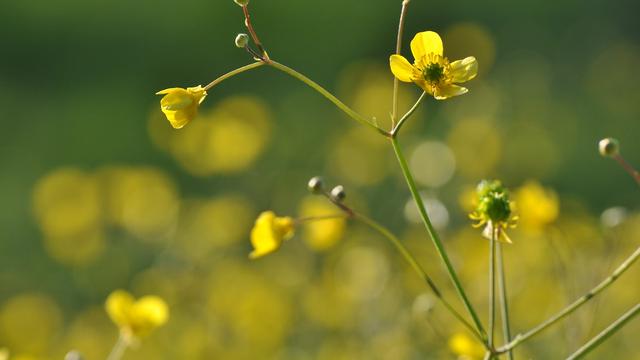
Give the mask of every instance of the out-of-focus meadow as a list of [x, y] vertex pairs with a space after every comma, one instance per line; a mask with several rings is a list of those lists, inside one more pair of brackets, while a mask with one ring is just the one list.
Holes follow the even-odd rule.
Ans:
[[[276, 254], [250, 261], [249, 232], [258, 213], [269, 208], [282, 215], [303, 216], [336, 212], [326, 201], [309, 196], [305, 182], [315, 174], [347, 188], [348, 203], [385, 224], [403, 239], [451, 300], [458, 302], [420, 221], [388, 142], [349, 120], [322, 97], [288, 76], [265, 66], [212, 88], [197, 119], [181, 130], [173, 130], [160, 111], [155, 92], [166, 87], [204, 85], [221, 74], [252, 60], [232, 44], [236, 33], [243, 31], [241, 10], [231, 0], [151, 1], [13, 1], [0, 5], [0, 150], [0, 346], [9, 350], [12, 359], [59, 359], [74, 348], [90, 359], [104, 359], [119, 334], [103, 310], [104, 299], [115, 289], [162, 296], [170, 306], [170, 321], [125, 355], [125, 359], [474, 359], [482, 356], [470, 337], [439, 304], [385, 239], [360, 225], [333, 219], [304, 226]], [[443, 36], [445, 53], [451, 60], [476, 55], [480, 71], [466, 95], [444, 102], [428, 100], [404, 129], [401, 140], [430, 211], [471, 298], [486, 322], [488, 244], [468, 218], [471, 190], [481, 178], [500, 178], [512, 191], [520, 220], [505, 251], [514, 334], [531, 328], [600, 281], [639, 244], [640, 234], [639, 188], [613, 161], [599, 157], [596, 141], [608, 135], [619, 138], [625, 157], [640, 166], [640, 33], [637, 3], [627, 0], [443, 2], [413, 0], [408, 16], [405, 43], [418, 31], [434, 29]], [[300, 71], [329, 88], [360, 113], [388, 126], [392, 81], [387, 58], [393, 52], [401, 1], [328, 1], [251, 0], [253, 21], [272, 57]], [[517, 349], [518, 358], [551, 359], [565, 357], [640, 299], [640, 267], [636, 266], [602, 295], [563, 322]], [[640, 359], [640, 321], [632, 322], [590, 358]], [[416, 86], [401, 86], [401, 109], [407, 109], [419, 94]]]

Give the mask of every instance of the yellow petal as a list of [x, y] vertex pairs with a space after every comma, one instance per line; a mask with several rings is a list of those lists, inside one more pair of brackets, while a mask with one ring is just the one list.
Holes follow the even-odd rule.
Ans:
[[446, 85], [436, 88], [434, 95], [435, 99], [439, 100], [443, 100], [452, 97], [464, 94], [468, 92], [468, 89], [460, 86], [449, 84], [451, 85]]
[[248, 256], [253, 259], [266, 255], [278, 249], [282, 241], [283, 240], [274, 233], [274, 221], [276, 218], [275, 214], [271, 211], [267, 211], [260, 214], [251, 232], [251, 243], [254, 248], [253, 252]]
[[114, 323], [120, 327], [128, 326], [129, 322], [129, 313], [132, 306], [134, 302], [134, 298], [130, 294], [125, 291], [121, 290], [116, 290], [109, 295], [106, 301], [105, 306], [106, 311], [109, 316]]
[[432, 31], [424, 31], [426, 32], [421, 32], [416, 35], [411, 42], [411, 49], [415, 60], [417, 61], [423, 58], [426, 54], [433, 53], [442, 56], [443, 54], [443, 44], [441, 39], [439, 35]]
[[453, 83], [460, 83], [468, 81], [476, 77], [478, 69], [478, 65], [477, 61], [475, 57], [470, 56], [462, 60], [453, 61], [450, 65], [450, 75]]
[[411, 82], [412, 75], [415, 68], [409, 63], [407, 59], [400, 55], [392, 55], [390, 58], [390, 66], [391, 70], [395, 77], [401, 81], [406, 82]]
[[152, 330], [166, 323], [169, 316], [169, 309], [164, 300], [156, 296], [144, 296], [134, 303], [131, 309], [131, 326], [135, 336], [143, 336]]

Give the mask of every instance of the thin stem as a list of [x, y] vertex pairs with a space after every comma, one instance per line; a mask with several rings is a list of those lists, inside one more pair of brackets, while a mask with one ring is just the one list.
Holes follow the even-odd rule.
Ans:
[[492, 227], [491, 236], [489, 243], [489, 306], [488, 339], [488, 344], [491, 349], [494, 345], [495, 312], [495, 264], [496, 262], [495, 257], [496, 245], [495, 247], [496, 239], [496, 235], [497, 229]]
[[272, 60], [267, 64], [273, 67], [288, 74], [293, 77], [303, 82], [318, 92], [330, 101], [351, 118], [365, 125], [386, 137], [390, 136], [387, 131], [375, 125], [363, 117], [345, 104], [328, 91], [318, 84], [304, 75], [289, 67]]
[[318, 221], [336, 219], [343, 219], [348, 217], [348, 215], [342, 214], [330, 214], [332, 215], [315, 216], [311, 216], [298, 218], [294, 219], [295, 223], [300, 223], [314, 221]]
[[106, 360], [120, 360], [128, 346], [128, 342], [122, 334], [120, 334], [118, 338]]
[[[502, 243], [497, 242], [496, 246], [497, 253], [498, 283], [500, 295], [502, 325], [503, 331], [503, 340], [505, 344], [509, 343], [511, 340], [511, 333], [509, 317], [509, 311], [507, 293], [505, 272], [502, 249]], [[507, 351], [507, 359], [512, 360], [514, 359], [512, 350]]]
[[640, 312], [640, 302], [615, 321], [605, 329], [589, 341], [575, 352], [568, 357], [567, 360], [575, 360], [581, 358], [590, 352], [612, 335], [619, 330], [629, 321]]
[[[402, 42], [404, 30], [405, 19], [409, 4], [411, 0], [403, 0], [398, 29], [397, 35], [396, 48], [395, 54], [400, 54], [402, 49]], [[392, 128], [395, 127], [395, 121], [397, 117], [398, 106], [398, 102], [399, 80], [394, 76], [393, 92], [392, 105], [392, 112], [391, 116]]]
[[439, 255], [445, 266], [451, 280], [466, 309], [472, 318], [476, 327], [483, 339], [486, 339], [486, 333], [476, 312], [470, 302], [453, 267], [444, 247], [428, 216], [424, 203], [418, 191], [410, 169], [400, 147], [396, 137], [392, 137], [391, 142], [409, 189], [418, 208], [422, 220]]
[[249, 12], [248, 5], [243, 5], [242, 7], [245, 18], [245, 24], [255, 45], [261, 53], [267, 63], [271, 60], [270, 59], [267, 53], [257, 35], [254, 29], [251, 21]]
[[623, 168], [626, 171], [633, 177], [636, 182], [640, 185], [640, 172], [637, 171], [631, 164], [626, 161], [622, 155], [618, 154], [613, 156], [614, 160], [616, 160]]
[[379, 233], [389, 240], [395, 247], [405, 260], [414, 270], [423, 281], [427, 284], [434, 294], [442, 303], [450, 313], [466, 327], [477, 339], [483, 343], [485, 342], [483, 338], [477, 330], [444, 298], [441, 292], [427, 273], [420, 265], [412, 254], [396, 236], [383, 226], [378, 223], [374, 220], [364, 215], [351, 210], [352, 216]]
[[546, 329], [572, 313], [581, 306], [597, 295], [617, 280], [640, 256], [640, 247], [638, 247], [613, 273], [587, 293], [563, 309], [559, 312], [537, 326], [525, 333], [516, 335], [512, 341], [501, 348], [497, 349], [497, 353], [503, 353], [514, 348], [523, 342]]
[[397, 136], [398, 133], [400, 129], [408, 118], [412, 115], [422, 102], [425, 98], [427, 94], [426, 92], [423, 92], [416, 102], [402, 117], [398, 122], [396, 126], [390, 132], [391, 136]]
[[265, 64], [264, 62], [256, 62], [249, 64], [231, 71], [217, 78], [203, 88], [206, 90], [208, 90], [216, 85], [234, 76], [244, 72], [261, 66]]

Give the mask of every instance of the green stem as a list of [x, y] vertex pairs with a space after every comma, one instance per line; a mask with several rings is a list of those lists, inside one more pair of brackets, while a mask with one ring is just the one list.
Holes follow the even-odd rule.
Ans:
[[517, 334], [512, 341], [501, 348], [497, 349], [497, 353], [503, 353], [512, 349], [533, 336], [536, 335], [564, 318], [586, 303], [616, 281], [640, 256], [640, 247], [638, 247], [619, 267], [615, 269], [613, 273], [587, 293], [572, 303], [556, 314], [534, 328], [523, 334]]
[[[404, 30], [405, 19], [409, 4], [410, 0], [403, 0], [398, 29], [397, 35], [396, 46], [395, 54], [400, 54], [402, 49], [402, 42]], [[399, 83], [399, 79], [394, 76], [393, 90], [392, 103], [392, 112], [391, 116], [392, 126], [393, 128], [397, 117], [398, 107], [398, 99]]]
[[261, 66], [265, 64], [264, 62], [256, 62], [249, 64], [239, 68], [231, 71], [217, 78], [203, 88], [207, 91], [216, 85], [234, 76], [244, 72]]
[[[503, 340], [505, 344], [509, 343], [511, 340], [511, 333], [509, 317], [509, 310], [508, 303], [504, 265], [502, 249], [500, 242], [497, 242], [497, 262], [499, 286], [501, 309], [501, 313], [503, 332]], [[509, 350], [507, 353], [507, 360], [513, 360], [513, 351]]]
[[583, 357], [590, 352], [620, 329], [629, 321], [640, 312], [640, 303], [638, 303], [609, 326], [597, 335], [575, 352], [568, 357], [567, 360], [574, 360], [579, 359]]
[[106, 360], [120, 360], [122, 357], [128, 346], [128, 342], [122, 334], [120, 334], [119, 337], [111, 351]]
[[426, 92], [423, 92], [414, 105], [408, 111], [398, 122], [394, 128], [392, 129], [390, 133], [392, 137], [395, 137], [407, 119], [412, 115], [422, 102], [425, 98], [427, 94]]
[[427, 284], [434, 294], [442, 303], [451, 314], [458, 320], [480, 341], [484, 343], [484, 339], [476, 329], [444, 298], [441, 292], [427, 273], [420, 265], [412, 254], [396, 236], [383, 226], [378, 223], [374, 220], [364, 215], [351, 210], [351, 213], [353, 217], [373, 229], [386, 238], [392, 243], [405, 260], [413, 269], [423, 281]]
[[318, 84], [304, 75], [289, 67], [272, 60], [267, 64], [303, 82], [318, 92], [330, 101], [350, 117], [355, 120], [383, 135], [388, 138], [390, 135], [387, 131], [370, 122], [341, 101], [328, 91]]
[[[486, 339], [486, 333], [476, 312], [470, 302], [465, 292], [442, 243], [429, 218], [423, 201], [418, 191], [414, 180], [406, 160], [403, 154], [396, 137], [391, 137], [391, 142], [409, 189], [418, 208], [422, 220], [439, 255], [445, 266], [451, 280], [466, 309], [472, 318], [476, 328], [484, 339]], [[486, 346], [486, 341], [483, 342]]]
[[496, 234], [497, 229], [492, 228], [491, 235], [489, 242], [489, 303], [488, 344], [491, 349], [494, 345], [495, 312], [495, 268]]

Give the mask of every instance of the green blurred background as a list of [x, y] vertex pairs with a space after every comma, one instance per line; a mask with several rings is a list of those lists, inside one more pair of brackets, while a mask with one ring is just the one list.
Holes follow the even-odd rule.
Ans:
[[[328, 183], [346, 185], [350, 204], [382, 222], [403, 238], [451, 298], [455, 298], [416, 214], [388, 143], [349, 121], [327, 101], [301, 83], [271, 68], [259, 68], [216, 86], [202, 105], [201, 116], [181, 131], [171, 129], [159, 110], [157, 91], [167, 87], [204, 85], [219, 75], [252, 60], [232, 44], [236, 33], [243, 31], [241, 10], [231, 1], [148, 1], [8, 0], [0, 4], [0, 149], [0, 226], [0, 342], [15, 359], [59, 359], [69, 349], [79, 349], [89, 359], [104, 358], [118, 335], [101, 308], [108, 293], [122, 287], [138, 296], [151, 293], [162, 296], [171, 306], [171, 321], [126, 355], [126, 359], [475, 359], [473, 344], [383, 239], [357, 224], [326, 222], [305, 227], [277, 253], [258, 261], [249, 261], [249, 231], [258, 212], [268, 209], [291, 216], [333, 212], [323, 201], [307, 197], [305, 183], [311, 176], [322, 174]], [[626, 159], [640, 166], [640, 71], [640, 31], [636, 1], [489, 1], [433, 2], [413, 0], [407, 20], [405, 46], [416, 32], [433, 29], [443, 36], [446, 56], [453, 60], [474, 54], [480, 63], [479, 77], [469, 83], [470, 94], [444, 102], [428, 100], [406, 128], [401, 140], [424, 195], [471, 296], [486, 319], [486, 243], [467, 218], [469, 192], [481, 178], [499, 178], [514, 191], [522, 226], [510, 233], [515, 243], [506, 249], [514, 333], [528, 329], [589, 289], [636, 247], [640, 232], [637, 186], [615, 163], [598, 155], [597, 140], [610, 135], [619, 139]], [[253, 22], [273, 58], [314, 78], [364, 115], [388, 125], [392, 78], [386, 61], [394, 48], [400, 1], [324, 1], [252, 0]], [[604, 294], [569, 319], [518, 349], [518, 358], [563, 358], [640, 299], [639, 272], [636, 267]], [[640, 359], [637, 320], [599, 349], [591, 358]], [[415, 85], [403, 85], [400, 105], [406, 109], [419, 94]]]

